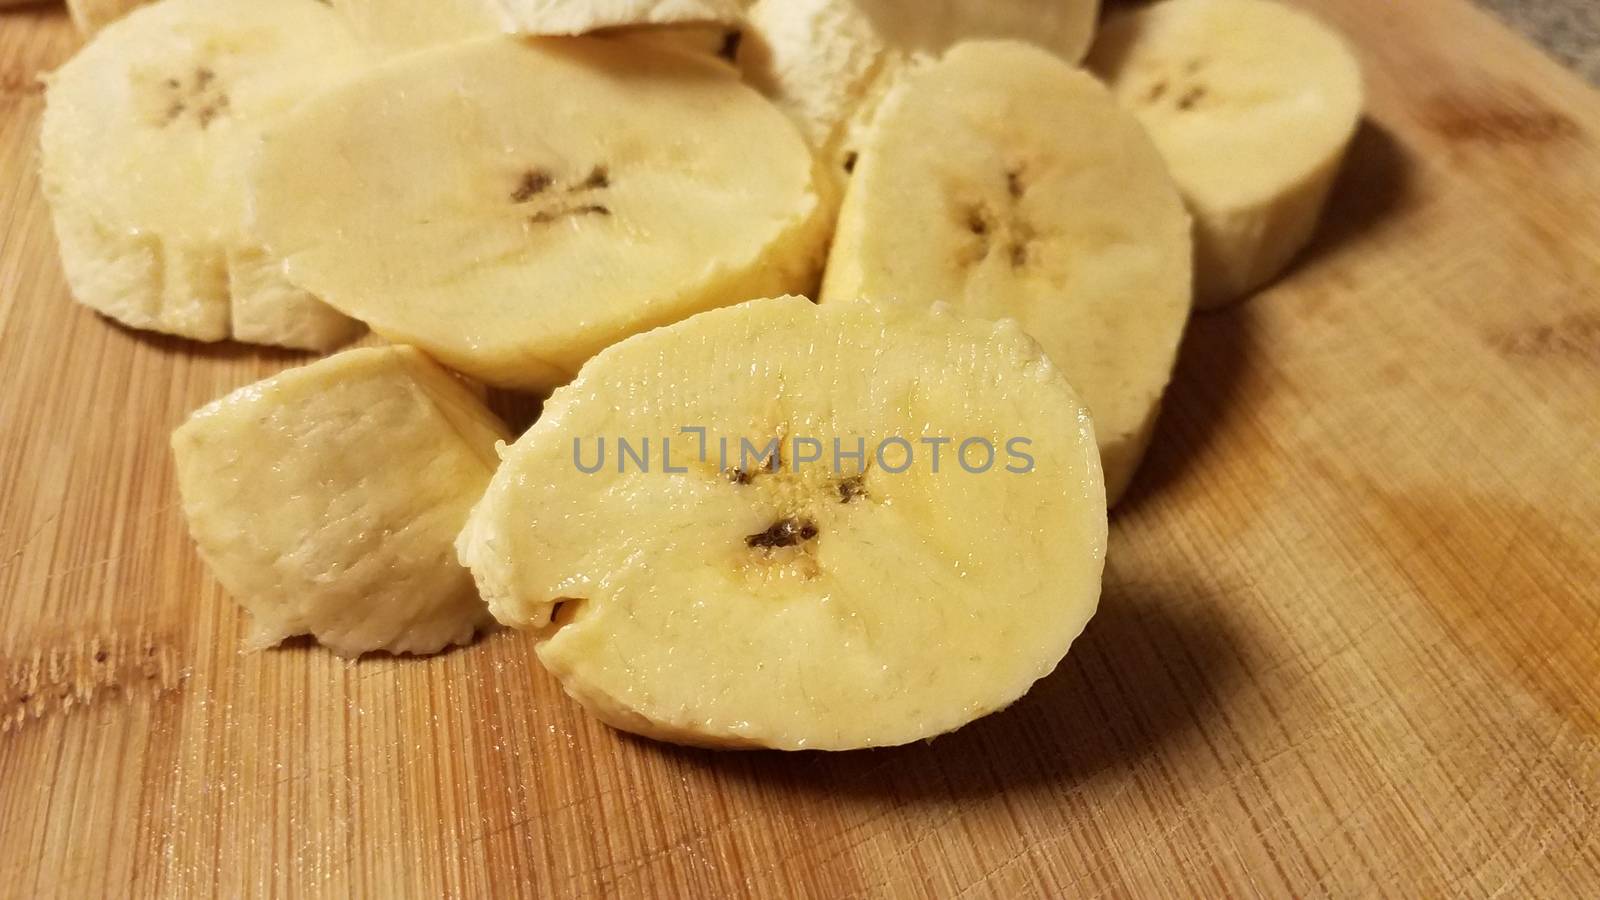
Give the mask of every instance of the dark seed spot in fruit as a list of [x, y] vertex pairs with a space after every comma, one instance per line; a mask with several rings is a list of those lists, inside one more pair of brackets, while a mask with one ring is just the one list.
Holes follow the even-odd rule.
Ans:
[[32, 693], [24, 693], [18, 697], [19, 703], [28, 703], [32, 698]]
[[1145, 100], [1150, 103], [1154, 103], [1160, 100], [1165, 94], [1168, 88], [1168, 82], [1164, 80], [1160, 80], [1152, 85]]
[[596, 204], [590, 204], [572, 208], [540, 211], [529, 217], [529, 221], [533, 224], [547, 224], [561, 218], [590, 215], [611, 216], [611, 211], [607, 206]]
[[195, 73], [195, 82], [196, 88], [202, 90], [208, 86], [216, 77], [215, 72], [209, 68], [205, 67], [199, 67]]
[[530, 169], [523, 173], [517, 187], [510, 195], [513, 203], [522, 203], [526, 202], [549, 188], [552, 179], [548, 172], [540, 169]]
[[859, 153], [852, 151], [846, 154], [843, 164], [843, 168], [846, 173], [853, 173], [859, 158]]
[[1180, 110], [1188, 111], [1194, 108], [1207, 94], [1207, 89], [1201, 86], [1197, 86], [1192, 88], [1187, 92], [1178, 100], [1177, 105]]
[[182, 115], [186, 108], [184, 104], [180, 102], [175, 102], [167, 108], [165, 122], [168, 123], [175, 121]]
[[980, 236], [985, 236], [989, 233], [990, 227], [981, 209], [976, 208], [969, 210], [966, 224], [969, 230], [974, 234]]
[[217, 117], [227, 108], [227, 99], [224, 97], [218, 101], [201, 109], [197, 114], [197, 119], [202, 129], [206, 128]]
[[734, 29], [726, 33], [718, 53], [719, 57], [727, 61], [732, 62], [736, 60], [742, 41], [743, 35], [740, 30]]
[[1020, 169], [1013, 169], [1007, 172], [1007, 186], [1010, 197], [1015, 200], [1020, 200], [1026, 191], [1022, 181], [1022, 173]]
[[175, 78], [168, 78], [164, 80], [164, 84], [168, 89], [175, 90], [181, 86], [179, 80]]
[[108, 659], [108, 655], [107, 651], [103, 649], [100, 649], [95, 652], [93, 657], [96, 662], [103, 663]]
[[728, 468], [724, 473], [730, 482], [740, 485], [749, 485], [753, 480], [752, 474], [741, 468]]
[[579, 186], [579, 190], [585, 190], [606, 188], [610, 186], [609, 172], [606, 166], [595, 166], [586, 180]]
[[848, 504], [860, 497], [865, 497], [867, 493], [864, 481], [864, 476], [858, 474], [844, 479], [839, 482], [837, 487], [841, 503]]
[[1013, 267], [1019, 268], [1027, 264], [1029, 256], [1028, 248], [1026, 244], [1018, 242], [1011, 245], [1009, 253], [1010, 262]]
[[746, 545], [753, 549], [759, 548], [768, 549], [791, 547], [816, 538], [819, 532], [815, 524], [809, 520], [786, 518], [775, 523], [763, 532], [746, 537]]

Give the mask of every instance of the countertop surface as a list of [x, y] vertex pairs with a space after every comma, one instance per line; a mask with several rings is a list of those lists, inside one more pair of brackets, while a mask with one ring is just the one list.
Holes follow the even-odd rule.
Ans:
[[1559, 59], [1575, 68], [1592, 83], [1600, 84], [1600, 4], [1593, 0], [1476, 0], [1479, 4], [1538, 42]]

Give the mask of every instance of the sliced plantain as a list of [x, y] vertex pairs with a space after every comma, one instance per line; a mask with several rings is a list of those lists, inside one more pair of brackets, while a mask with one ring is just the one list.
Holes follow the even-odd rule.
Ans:
[[288, 283], [246, 228], [244, 169], [262, 125], [326, 83], [357, 70], [365, 59], [337, 17], [313, 0], [260, 3], [249, 0], [163, 0], [109, 26], [48, 79], [41, 139], [42, 181], [51, 208], [67, 280], [77, 301], [127, 325], [208, 341], [228, 339], [325, 351], [353, 339], [361, 327]]
[[426, 654], [469, 640], [490, 618], [467, 573], [454, 560], [450, 545], [496, 468], [495, 444], [510, 438], [503, 425], [462, 382], [411, 347], [354, 349], [250, 386], [203, 408], [174, 433], [172, 441], [185, 513], [201, 554], [224, 587], [253, 617], [248, 646], [259, 649], [305, 633], [344, 656], [379, 651]]
[[1107, 21], [1089, 61], [1151, 133], [1196, 218], [1197, 306], [1210, 309], [1245, 297], [1278, 276], [1310, 240], [1346, 149], [1361, 119], [1363, 89], [1359, 65], [1339, 36], [1305, 13], [1265, 0], [1169, 0], [1124, 12]]
[[940, 61], [912, 72], [888, 98], [863, 149], [843, 205], [821, 297], [823, 304], [862, 300], [917, 308], [947, 301], [968, 314], [994, 319], [1016, 318], [1067, 375], [1094, 413], [1112, 503], [1125, 491], [1148, 443], [1189, 312], [1191, 283], [1190, 222], [1157, 153], [1138, 125], [1093, 78], [1040, 50], [1016, 42], [976, 42], [957, 46]]
[[810, 290], [820, 267], [828, 226], [817, 196], [811, 153], [782, 115], [719, 62], [624, 41], [592, 38], [528, 40], [493, 38], [416, 52], [308, 102], [268, 134], [253, 186], [257, 231], [296, 283], [395, 342], [417, 344], [456, 369], [498, 386], [544, 391], [568, 380], [588, 357], [626, 336], [709, 309], [776, 293]]
[[[1009, 705], [1058, 664], [1097, 607], [1106, 538], [1104, 493], [1090, 418], [1061, 373], [1018, 328], [925, 311], [857, 304], [823, 307], [791, 297], [715, 311], [625, 341], [598, 356], [548, 401], [543, 418], [514, 445], [457, 543], [500, 622], [539, 630], [538, 656], [574, 698], [613, 727], [664, 740], [710, 746], [832, 750], [900, 744], [937, 735]], [[621, 436], [636, 454], [648, 437], [642, 466], [615, 442]]]
[[831, 179], [842, 181], [847, 175], [859, 143], [878, 103], [900, 75], [918, 59], [938, 55], [962, 40], [1007, 38], [1031, 42], [1076, 63], [1090, 47], [1100, 0], [763, 0], [757, 0], [747, 14], [748, 25], [737, 58], [748, 79], [789, 113], [825, 162]]

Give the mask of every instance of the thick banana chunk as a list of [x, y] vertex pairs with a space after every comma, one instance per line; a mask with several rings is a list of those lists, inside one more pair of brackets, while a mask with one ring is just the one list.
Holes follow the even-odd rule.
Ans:
[[748, 27], [740, 48], [738, 63], [752, 82], [791, 115], [826, 164], [833, 180], [845, 179], [862, 135], [884, 94], [915, 60], [940, 54], [961, 40], [1010, 38], [1032, 42], [1072, 63], [1080, 60], [1091, 44], [1100, 0], [757, 0], [747, 13]]
[[111, 25], [49, 79], [41, 139], [42, 181], [53, 213], [63, 266], [77, 301], [130, 326], [210, 341], [228, 338], [323, 351], [357, 336], [360, 325], [289, 285], [246, 230], [244, 161], [256, 144], [261, 124], [332, 79], [356, 69], [363, 61], [354, 41], [332, 13], [313, 0], [163, 0]]
[[834, 750], [899, 744], [937, 735], [1009, 705], [1055, 667], [1096, 609], [1108, 524], [1091, 420], [1061, 373], [1019, 329], [941, 313], [850, 304], [825, 308], [790, 297], [717, 310], [625, 341], [590, 361], [575, 382], [553, 394], [539, 423], [513, 446], [457, 543], [498, 620], [540, 630], [539, 659], [588, 710], [614, 727], [663, 740], [712, 746]]
[[662, 26], [693, 28], [712, 25], [720, 48], [722, 30], [739, 25], [744, 12], [740, 0], [331, 0], [366, 40], [389, 48], [408, 49], [500, 33], [539, 36], [580, 35], [608, 29], [652, 29]]
[[245, 161], [258, 141], [261, 125], [328, 81], [363, 66], [363, 55], [334, 15], [313, 0], [165, 0], [114, 23], [49, 78], [42, 132], [42, 175], [69, 284], [78, 302], [131, 326], [207, 341], [236, 340], [324, 351], [353, 339], [361, 325], [290, 285], [245, 229]]
[[1169, 0], [1122, 13], [1106, 23], [1088, 63], [1108, 81], [1119, 100], [1136, 113], [1153, 137], [1196, 218], [1197, 306], [1210, 309], [1244, 297], [1278, 276], [1309, 241], [1361, 115], [1363, 90], [1359, 65], [1339, 36], [1305, 13], [1265, 0]]
[[710, 309], [758, 297], [812, 289], [825, 247], [827, 221], [817, 194], [812, 156], [790, 123], [725, 64], [631, 42], [596, 38], [526, 40], [498, 37], [416, 52], [305, 103], [268, 134], [254, 184], [257, 232], [285, 263], [290, 280], [396, 342], [415, 344], [457, 369], [499, 386], [544, 391], [569, 380], [587, 358], [624, 337]]
[[467, 571], [456, 563], [450, 545], [497, 466], [496, 442], [510, 439], [503, 425], [464, 384], [412, 347], [353, 349], [242, 389], [200, 410], [172, 438], [185, 514], [201, 554], [221, 583], [252, 616], [251, 647], [265, 647], [304, 633], [344, 656], [368, 652], [431, 653], [467, 640], [490, 619]]
[[823, 304], [862, 300], [919, 307], [947, 301], [966, 313], [990, 319], [1016, 318], [1066, 374], [1094, 413], [1109, 496], [1114, 504], [1129, 483], [1150, 438], [1191, 305], [1190, 221], [1155, 149], [1137, 124], [1092, 77], [1033, 47], [1009, 41], [960, 44], [941, 61], [913, 72], [888, 98], [863, 149], [843, 205], [821, 297]]

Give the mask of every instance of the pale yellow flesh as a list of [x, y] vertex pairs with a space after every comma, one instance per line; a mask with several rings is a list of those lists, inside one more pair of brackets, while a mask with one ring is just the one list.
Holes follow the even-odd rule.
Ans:
[[[515, 444], [457, 544], [499, 620], [544, 630], [539, 657], [573, 697], [615, 727], [670, 741], [717, 746], [832, 749], [893, 745], [937, 735], [1010, 704], [1056, 665], [1096, 608], [1106, 535], [1104, 494], [1090, 419], [1060, 373], [1017, 328], [921, 311], [883, 311], [866, 304], [821, 308], [793, 297], [711, 312], [611, 347], [550, 399], [540, 422]], [[651, 471], [618, 473], [615, 445], [602, 471], [586, 475], [574, 465], [574, 440], [591, 467], [598, 437], [652, 438]], [[779, 472], [765, 471], [751, 459], [746, 484], [726, 470], [739, 468], [739, 438], [760, 444], [782, 436]], [[750, 547], [749, 539], [786, 520], [812, 522], [817, 534], [794, 547]], [[963, 470], [956, 457], [959, 441], [982, 437], [997, 446], [997, 462], [979, 475]], [[908, 471], [894, 475], [871, 457], [884, 438], [907, 438], [918, 453]], [[822, 441], [824, 460], [802, 465], [792, 442], [799, 437]], [[1005, 452], [1011, 438], [1028, 438], [1033, 471]], [[864, 440], [869, 462], [831, 458], [834, 438], [847, 453]], [[923, 438], [949, 437], [937, 474]], [[840, 482], [861, 473], [860, 494], [845, 502]], [[710, 440], [702, 461], [697, 438], [678, 429], [703, 426]], [[885, 464], [900, 467], [904, 450], [891, 444]], [[966, 459], [980, 471], [986, 459], [976, 443]], [[553, 605], [565, 599], [555, 629], [548, 631]], [[670, 444], [671, 473], [661, 459], [663, 436]], [[728, 461], [719, 460], [722, 436], [732, 440]]]
[[1091, 42], [1100, 0], [758, 0], [751, 6], [738, 60], [748, 79], [789, 114], [821, 156], [831, 179], [843, 182], [862, 135], [884, 94], [919, 59], [940, 54], [962, 40], [1013, 39], [1031, 42], [1071, 63], [1080, 60]]
[[1151, 134], [1197, 219], [1197, 302], [1210, 308], [1246, 296], [1278, 275], [1310, 239], [1345, 150], [1358, 125], [1363, 102], [1360, 67], [1339, 36], [1307, 14], [1267, 0], [1169, 0], [1111, 17], [1097, 42], [1088, 63], [1109, 82], [1119, 101], [1135, 112]]
[[184, 510], [199, 551], [223, 586], [252, 615], [250, 647], [271, 646], [292, 635], [309, 634], [340, 654], [352, 656], [371, 651], [430, 653], [467, 640], [491, 619], [468, 574], [455, 560], [450, 544], [495, 470], [495, 442], [510, 439], [504, 427], [459, 380], [411, 347], [354, 349], [247, 387], [202, 409], [174, 433], [172, 440]]
[[518, 40], [492, 38], [413, 54], [310, 101], [268, 135], [253, 185], [257, 229], [294, 281], [393, 340], [417, 344], [453, 367], [499, 386], [545, 391], [569, 379], [589, 356], [628, 335], [752, 297], [811, 288], [827, 237], [809, 152], [789, 122], [722, 64], [619, 39]]
[[365, 59], [336, 17], [313, 0], [288, 0], [267, 4], [244, 0], [167, 0], [114, 23], [49, 78], [41, 137], [42, 183], [54, 217], [64, 269], [76, 300], [131, 326], [211, 341], [229, 338], [310, 349], [328, 350], [355, 337], [360, 326], [285, 282], [276, 264], [246, 232], [245, 161], [255, 146], [262, 125], [326, 83], [359, 68]]
[[907, 79], [886, 102], [860, 155], [841, 213], [821, 297], [823, 304], [868, 300], [912, 307], [948, 302], [968, 314], [991, 319], [1014, 318], [1045, 348], [1094, 413], [1112, 503], [1129, 484], [1147, 443], [1189, 313], [1191, 261], [1189, 220], [1158, 155], [1138, 126], [1092, 78], [1031, 47], [1012, 42], [968, 43]]
[[741, 0], [332, 0], [332, 5], [342, 13], [362, 37], [376, 45], [394, 50], [406, 50], [498, 34], [537, 36], [572, 36], [612, 29], [637, 28], [645, 29], [708, 26], [718, 31], [737, 26], [743, 18]]

